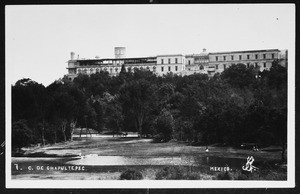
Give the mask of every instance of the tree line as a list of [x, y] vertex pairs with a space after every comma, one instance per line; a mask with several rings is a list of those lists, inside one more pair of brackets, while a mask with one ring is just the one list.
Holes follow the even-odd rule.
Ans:
[[163, 76], [158, 76], [147, 70], [136, 69], [132, 72], [126, 72], [124, 65], [118, 76], [110, 76], [106, 71], [90, 75], [81, 74], [72, 81], [68, 80], [67, 77], [55, 81], [46, 87], [28, 78], [19, 80], [12, 87], [12, 147], [20, 147], [38, 143], [44, 144], [72, 140], [75, 128], [91, 128], [100, 132], [105, 131], [119, 132], [124, 131], [136, 131], [142, 137], [154, 137], [156, 141], [164, 142], [173, 139], [189, 142], [193, 144], [206, 145], [214, 143], [220, 143], [230, 145], [237, 145], [243, 142], [253, 142], [268, 145], [280, 145], [284, 151], [287, 138], [287, 69], [279, 65], [277, 61], [274, 61], [269, 71], [265, 70], [261, 72], [253, 66], [248, 68], [242, 64], [233, 65], [210, 78], [205, 74], [195, 74], [187, 76], [180, 76], [170, 73]]

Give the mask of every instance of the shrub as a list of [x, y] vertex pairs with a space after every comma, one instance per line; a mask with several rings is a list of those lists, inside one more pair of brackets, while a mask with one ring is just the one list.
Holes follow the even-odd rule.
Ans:
[[156, 173], [156, 178], [154, 179], [159, 180], [175, 180], [182, 179], [184, 178], [183, 174], [183, 169], [178, 167], [173, 166], [171, 167], [165, 167]]
[[224, 172], [218, 173], [216, 178], [218, 179], [216, 180], [233, 180], [233, 175], [227, 171], [228, 172]]
[[121, 173], [120, 178], [120, 180], [139, 180], [143, 179], [142, 173], [139, 171], [133, 169], [129, 169]]
[[201, 177], [200, 173], [194, 172], [186, 174], [185, 174], [183, 178], [185, 180], [200, 180], [201, 178]]

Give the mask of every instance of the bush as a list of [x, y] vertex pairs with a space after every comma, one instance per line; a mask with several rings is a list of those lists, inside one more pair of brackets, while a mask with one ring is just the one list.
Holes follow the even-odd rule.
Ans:
[[140, 171], [138, 171], [133, 169], [129, 169], [121, 173], [120, 178], [120, 180], [139, 180], [143, 179], [143, 177]]
[[171, 167], [165, 167], [156, 173], [156, 178], [154, 179], [159, 180], [173, 180], [184, 179], [183, 171], [184, 170], [178, 167], [173, 166]]
[[194, 172], [187, 174], [184, 175], [183, 179], [186, 180], [200, 180], [201, 178], [201, 177], [200, 173]]
[[166, 142], [166, 141], [163, 134], [160, 133], [160, 134], [155, 135], [153, 141], [155, 143], [159, 143]]
[[233, 180], [234, 179], [232, 174], [227, 171], [228, 172], [222, 172], [218, 174], [216, 178], [218, 179], [216, 180]]

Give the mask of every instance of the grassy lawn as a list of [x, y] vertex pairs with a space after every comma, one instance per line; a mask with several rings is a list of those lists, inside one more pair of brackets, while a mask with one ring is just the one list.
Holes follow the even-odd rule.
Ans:
[[209, 146], [209, 152], [205, 152], [205, 146], [189, 146], [185, 143], [178, 142], [152, 143], [151, 139], [129, 138], [131, 137], [124, 138], [120, 137], [90, 138], [75, 138], [74, 142], [58, 143], [54, 145], [50, 145], [32, 150], [25, 151], [25, 156], [37, 155], [39, 154], [47, 156], [67, 156], [80, 155], [96, 154], [100, 156], [170, 156], [193, 155], [198, 154], [210, 156], [216, 156], [234, 158], [244, 158], [250, 155], [257, 159], [272, 160], [276, 160], [281, 158], [281, 154], [279, 151], [273, 152], [263, 151], [253, 152], [252, 150], [240, 149], [229, 147], [221, 147]]
[[[27, 149], [24, 155], [28, 159], [17, 158], [13, 158], [13, 163], [21, 163], [25, 168], [29, 165], [40, 165], [44, 166], [49, 165], [78, 165], [72, 162], [79, 162], [78, 166], [86, 164], [80, 164], [81, 161], [87, 160], [87, 165], [84, 172], [58, 171], [30, 171], [32, 172], [16, 171], [12, 165], [12, 172], [13, 178], [22, 179], [71, 179], [80, 179], [105, 180], [118, 179], [121, 173], [129, 168], [137, 170], [141, 172], [144, 179], [155, 179], [155, 175], [167, 166], [177, 165], [171, 162], [185, 160], [185, 164], [181, 163], [177, 164], [183, 174], [194, 174], [193, 179], [200, 179], [207, 180], [228, 178], [220, 172], [213, 172], [209, 170], [211, 166], [223, 167], [227, 166], [232, 167], [233, 171], [230, 176], [236, 179], [242, 178], [246, 176], [250, 179], [259, 180], [263, 179], [274, 180], [286, 180], [286, 169], [279, 168], [275, 164], [280, 162], [281, 156], [280, 151], [259, 151], [255, 152], [251, 150], [231, 148], [231, 147], [209, 146], [209, 152], [205, 152], [205, 147], [201, 146], [190, 146], [185, 143], [172, 141], [164, 143], [153, 143], [151, 139], [142, 139], [134, 137], [98, 137], [84, 138], [76, 138], [71, 142], [61, 143], [33, 149]], [[264, 176], [258, 175], [248, 175], [240, 174], [241, 167], [246, 164], [246, 160], [248, 156], [252, 156], [256, 159], [254, 165], [259, 167]], [[115, 164], [114, 162], [103, 165], [89, 165], [88, 161], [98, 160], [105, 157], [126, 159], [126, 164]], [[96, 156], [103, 156], [94, 159], [81, 159], [74, 160], [73, 156], [86, 156], [91, 154]], [[43, 158], [55, 157], [55, 160], [48, 161]], [[31, 159], [27, 157], [36, 157]]]

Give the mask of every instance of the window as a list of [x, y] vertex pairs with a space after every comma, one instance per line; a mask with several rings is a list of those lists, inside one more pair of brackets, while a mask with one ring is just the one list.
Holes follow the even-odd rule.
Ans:
[[266, 63], [263, 63], [263, 67], [266, 68]]
[[250, 59], [250, 55], [247, 55], [247, 59]]
[[178, 71], [178, 66], [175, 66], [175, 71]]
[[175, 59], [175, 63], [178, 63], [178, 59], [176, 57]]
[[171, 71], [171, 67], [169, 65], [168, 67], [168, 71]]
[[239, 55], [239, 60], [242, 60], [242, 55]]
[[258, 63], [255, 63], [255, 67], [257, 68], [258, 67]]
[[226, 61], [226, 56], [223, 56], [223, 60]]
[[168, 62], [169, 65], [171, 63], [171, 59], [169, 57]]
[[99, 72], [99, 68], [98, 69], [97, 67], [96, 72]]
[[150, 69], [148, 65], [146, 68], [148, 71]]
[[274, 59], [274, 52], [272, 55], [272, 59]]
[[231, 59], [232, 60], [234, 60], [234, 56], [232, 54]]
[[117, 73], [118, 72], [118, 68], [115, 68], [115, 72]]
[[218, 61], [218, 56], [216, 56], [216, 61]]
[[217, 65], [216, 63], [215, 68], [218, 69], [218, 64]]
[[161, 64], [165, 63], [164, 62], [164, 59], [161, 59]]
[[223, 68], [226, 69], [226, 64], [223, 64]]
[[251, 67], [250, 66], [250, 63], [247, 63], [247, 68]]
[[265, 59], [266, 58], [266, 54], [263, 54], [263, 58]]
[[255, 54], [255, 59], [258, 59], [258, 54]]
[[164, 71], [164, 67], [161, 67], [161, 71], [163, 72]]
[[188, 64], [189, 66], [191, 61], [189, 60], [188, 60]]
[[153, 72], [156, 72], [156, 68], [157, 67], [153, 66]]

